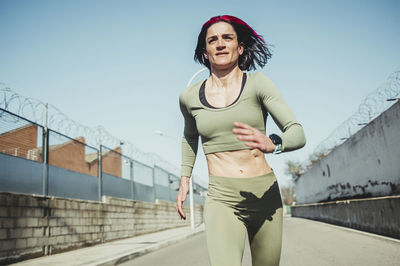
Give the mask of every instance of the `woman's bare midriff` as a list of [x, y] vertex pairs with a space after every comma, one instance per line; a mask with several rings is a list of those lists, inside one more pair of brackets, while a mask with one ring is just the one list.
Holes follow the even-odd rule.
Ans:
[[250, 150], [241, 150], [220, 152], [208, 154], [206, 155], [208, 166], [208, 170], [210, 175], [218, 176], [242, 178], [243, 177], [251, 177], [263, 175], [271, 172], [272, 169], [265, 160], [264, 153], [257, 149]]

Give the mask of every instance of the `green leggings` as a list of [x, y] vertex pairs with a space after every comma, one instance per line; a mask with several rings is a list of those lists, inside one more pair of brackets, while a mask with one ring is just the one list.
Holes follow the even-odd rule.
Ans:
[[214, 176], [210, 176], [209, 186], [204, 211], [207, 244], [209, 257], [212, 266], [241, 266], [245, 242], [246, 234], [247, 233], [251, 251], [253, 266], [260, 266], [279, 265], [282, 239], [282, 203], [278, 184], [274, 173], [272, 172], [265, 175], [247, 178], [238, 178]]

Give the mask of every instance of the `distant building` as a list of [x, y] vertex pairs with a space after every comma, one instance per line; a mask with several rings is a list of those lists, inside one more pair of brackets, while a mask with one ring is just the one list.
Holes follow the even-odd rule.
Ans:
[[0, 134], [0, 152], [3, 153], [23, 158], [36, 161], [42, 161], [41, 155], [36, 153], [37, 143], [38, 129], [36, 125], [29, 124], [16, 129], [11, 130], [4, 133]]
[[[86, 154], [85, 137], [78, 137], [78, 138], [54, 145], [49, 145], [49, 156], [48, 160], [50, 165], [94, 176], [98, 176], [98, 156], [97, 152]], [[42, 162], [43, 151], [42, 146], [38, 147], [37, 143], [38, 137], [38, 126], [31, 124], [19, 128], [8, 131], [4, 133], [0, 134], [0, 152], [6, 154], [35, 161]], [[118, 177], [122, 177], [122, 166], [121, 147], [115, 147], [117, 148], [102, 153], [102, 172]]]

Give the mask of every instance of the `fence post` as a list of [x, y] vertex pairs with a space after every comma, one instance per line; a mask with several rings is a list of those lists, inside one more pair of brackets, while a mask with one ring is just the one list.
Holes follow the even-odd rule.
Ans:
[[102, 145], [99, 145], [98, 156], [98, 201], [102, 202]]
[[130, 160], [130, 172], [131, 188], [131, 199], [134, 200], [134, 181], [133, 179], [134, 175], [133, 168], [134, 170], [133, 163], [133, 162], [134, 161]]
[[48, 195], [48, 154], [49, 138], [49, 134], [47, 125], [48, 115], [48, 105], [46, 102], [45, 107], [44, 125], [43, 130], [43, 142], [42, 146], [43, 158], [43, 169], [42, 184], [43, 186], [42, 191], [43, 195]]
[[42, 143], [43, 151], [43, 172], [42, 181], [43, 187], [42, 191], [43, 195], [48, 195], [48, 155], [49, 133], [46, 127], [43, 130], [43, 145]]
[[157, 194], [156, 196], [156, 190], [155, 175], [155, 169], [156, 165], [154, 164], [153, 163], [152, 174], [153, 188], [154, 202], [156, 199]]
[[171, 193], [172, 195], [171, 182], [171, 175], [172, 174], [168, 173], [168, 192], [169, 196], [168, 197], [170, 201], [174, 201], [172, 200], [172, 196]]

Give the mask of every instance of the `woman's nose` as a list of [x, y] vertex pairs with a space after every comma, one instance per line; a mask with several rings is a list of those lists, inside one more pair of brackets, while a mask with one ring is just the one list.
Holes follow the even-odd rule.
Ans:
[[219, 48], [220, 49], [225, 47], [225, 43], [223, 39], [221, 38], [219, 39], [218, 39], [216, 44], [217, 48]]

